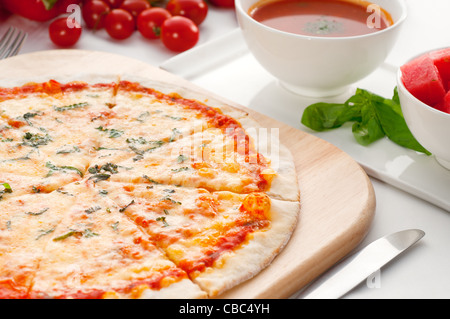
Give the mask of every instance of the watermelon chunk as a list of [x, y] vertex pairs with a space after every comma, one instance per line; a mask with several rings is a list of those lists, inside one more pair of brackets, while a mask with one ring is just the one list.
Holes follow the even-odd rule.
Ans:
[[438, 70], [439, 73], [442, 79], [446, 89], [447, 91], [450, 87], [448, 86], [450, 83], [450, 48], [446, 49], [444, 49], [433, 52], [430, 53], [430, 56]]
[[433, 61], [434, 65], [436, 66], [444, 84], [446, 91], [450, 89], [449, 83], [450, 85], [450, 48], [447, 49], [444, 49], [433, 52], [430, 53], [430, 56]]
[[401, 67], [403, 83], [409, 92], [422, 102], [431, 106], [435, 105], [442, 101], [442, 100], [446, 94], [446, 91], [441, 77], [431, 57], [427, 54], [413, 60], [409, 62]]
[[450, 90], [444, 97], [444, 99], [439, 103], [434, 106], [437, 109], [443, 112], [448, 113], [450, 114]]

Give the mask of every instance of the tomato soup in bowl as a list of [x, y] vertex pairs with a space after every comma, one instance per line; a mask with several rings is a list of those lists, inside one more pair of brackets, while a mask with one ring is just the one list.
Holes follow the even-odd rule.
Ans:
[[364, 0], [235, 0], [238, 21], [249, 49], [259, 63], [280, 82], [283, 87], [295, 93], [313, 97], [323, 97], [336, 95], [346, 92], [350, 85], [362, 79], [374, 71], [384, 61], [394, 45], [401, 26], [406, 18], [406, 6], [403, 0], [372, 0], [368, 2]]
[[249, 15], [255, 20], [275, 29], [292, 33], [310, 36], [328, 36], [332, 37], [353, 36], [376, 32], [385, 29], [393, 24], [392, 18], [388, 12], [379, 6], [369, 2], [363, 1], [337, 0], [282, 0], [280, 1], [264, 1], [258, 2], [250, 8]]

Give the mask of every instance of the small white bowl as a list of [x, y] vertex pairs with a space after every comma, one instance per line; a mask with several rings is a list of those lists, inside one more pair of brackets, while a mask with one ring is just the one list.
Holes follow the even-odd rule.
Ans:
[[[409, 129], [418, 142], [426, 149], [433, 154], [439, 164], [450, 170], [450, 114], [438, 110], [422, 102], [411, 94], [406, 88], [403, 83], [401, 70], [399, 68], [397, 75], [397, 84], [399, 97], [403, 114]], [[427, 53], [440, 50], [436, 49], [416, 56], [409, 60], [408, 62]]]
[[394, 21], [393, 25], [383, 30], [365, 35], [344, 37], [325, 37], [300, 35], [281, 31], [267, 26], [255, 20], [249, 15], [248, 10], [260, 0], [235, 0], [236, 14], [246, 42], [253, 55], [266, 70], [279, 80], [282, 86], [295, 93], [312, 97], [322, 97], [338, 95], [345, 92], [350, 85], [366, 77], [382, 64], [394, 45], [401, 26], [406, 18], [407, 12], [404, 0], [374, 0], [370, 2], [378, 5], [390, 13]]

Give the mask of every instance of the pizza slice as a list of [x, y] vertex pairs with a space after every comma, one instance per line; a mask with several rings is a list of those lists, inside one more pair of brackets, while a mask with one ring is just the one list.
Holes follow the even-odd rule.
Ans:
[[204, 189], [155, 184], [113, 183], [115, 182], [101, 182], [97, 183], [121, 209], [123, 213], [148, 233], [151, 240], [166, 253], [169, 259], [189, 274], [189, 277], [211, 296], [215, 296], [237, 284], [253, 276], [268, 264], [285, 244], [294, 227], [299, 209], [298, 203], [274, 200], [263, 193], [239, 194], [228, 192], [210, 192]]
[[208, 125], [199, 111], [187, 109], [184, 105], [176, 103], [171, 99], [155, 91], [143, 88], [134, 83], [121, 81], [114, 97], [114, 104], [111, 108], [111, 116], [101, 117], [90, 123], [98, 133], [99, 145], [93, 161], [99, 166], [109, 162], [115, 163], [130, 158], [134, 160], [141, 158], [146, 153], [155, 150], [166, 144], [204, 129]]
[[83, 81], [75, 81], [63, 83], [53, 80], [42, 82], [31, 82], [27, 84], [8, 88], [0, 88], [0, 110], [3, 118], [7, 118], [11, 125], [15, 127], [19, 127], [27, 124], [29, 119], [37, 115], [45, 115], [53, 118], [84, 117], [88, 116], [92, 119], [104, 116], [103, 112], [107, 112], [114, 104], [114, 96], [117, 84], [113, 81], [106, 83], [97, 83], [93, 84]]
[[[80, 180], [89, 162], [88, 148], [86, 140], [79, 144], [75, 144], [76, 137], [71, 139], [66, 138], [65, 141], [70, 141], [70, 145], [66, 144], [63, 139], [59, 138], [57, 132], [41, 126], [35, 127], [31, 122], [19, 127], [15, 128], [10, 125], [3, 126], [0, 130], [2, 135], [0, 145], [0, 183], [8, 183], [14, 192], [7, 194], [7, 196], [44, 192], [48, 193], [55, 190], [60, 186], [78, 180]], [[60, 129], [59, 132], [67, 132], [67, 129]]]
[[0, 200], [0, 298], [28, 298], [28, 293], [35, 275], [36, 271], [43, 256], [44, 249], [50, 237], [50, 235], [56, 228], [62, 218], [64, 212], [71, 205], [73, 198], [65, 195], [59, 192], [55, 192], [50, 194], [31, 194], [4, 199]]
[[187, 298], [205, 297], [205, 293], [189, 280], [185, 271], [174, 265], [149, 239], [142, 231], [123, 214], [123, 209], [107, 198], [108, 194], [95, 186], [92, 181], [86, 180], [81, 183], [67, 185], [61, 190], [68, 196], [74, 198], [74, 202], [65, 212], [62, 220], [50, 236], [51, 239], [46, 246], [30, 291], [30, 297], [35, 298], [140, 298], [173, 298], [178, 295]]
[[276, 174], [264, 157], [252, 149], [251, 143], [247, 140], [240, 142], [232, 132], [228, 135], [223, 133], [221, 129], [211, 128], [161, 145], [145, 152], [138, 156], [132, 157], [114, 164], [121, 168], [110, 176], [110, 181], [129, 182], [155, 183], [204, 188], [211, 191], [230, 191], [240, 193], [248, 193], [256, 191], [264, 191], [269, 188], [271, 181]]
[[[45, 132], [31, 128], [16, 130], [17, 135], [21, 136], [20, 140], [13, 140], [0, 144], [0, 182], [5, 183], [9, 183], [15, 190], [20, 189], [28, 189], [28, 193], [32, 193], [33, 185], [35, 192], [50, 192], [56, 189], [60, 186], [77, 180], [81, 180], [89, 163], [89, 156], [86, 154], [71, 158], [66, 158], [61, 154], [57, 154], [59, 148], [52, 148], [52, 132]], [[20, 180], [23, 176], [23, 182]]]
[[0, 93], [13, 92], [0, 105], [1, 120], [0, 129], [1, 138], [0, 147], [0, 182], [12, 182], [20, 176], [24, 176], [24, 183], [14, 189], [43, 192], [50, 192], [61, 186], [82, 178], [87, 170], [93, 153], [97, 152], [99, 146], [97, 130], [89, 124], [97, 119], [109, 116], [114, 99], [115, 83], [90, 85], [85, 82], [71, 82], [65, 85], [55, 81], [40, 83], [34, 83], [21, 87], [10, 89], [2, 89]]
[[114, 166], [118, 168], [111, 176], [111, 180], [140, 182], [153, 181], [165, 184], [182, 185], [192, 187], [202, 187], [212, 190], [229, 190], [239, 192], [261, 191], [267, 189], [274, 174], [261, 155], [255, 151], [248, 136], [238, 122], [225, 114], [218, 108], [214, 108], [193, 99], [187, 99], [173, 93], [163, 93], [134, 82], [120, 81], [112, 110], [116, 115], [98, 122], [103, 124], [96, 129], [101, 132], [101, 145], [98, 153], [94, 158], [90, 169], [96, 173], [104, 167]]

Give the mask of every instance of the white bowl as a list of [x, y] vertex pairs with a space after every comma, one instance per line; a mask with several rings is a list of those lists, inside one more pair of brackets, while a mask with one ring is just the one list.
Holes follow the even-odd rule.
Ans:
[[370, 2], [380, 6], [391, 14], [394, 21], [393, 25], [383, 30], [365, 35], [344, 37], [324, 37], [306, 36], [285, 32], [266, 26], [250, 17], [248, 10], [260, 0], [235, 0], [236, 14], [246, 42], [253, 55], [266, 70], [279, 80], [284, 87], [298, 94], [314, 97], [321, 97], [337, 95], [346, 91], [350, 85], [366, 77], [382, 64], [394, 45], [398, 35], [400, 27], [406, 18], [406, 6], [403, 0], [374, 0]]
[[[434, 155], [437, 161], [444, 167], [450, 170], [450, 114], [445, 113], [434, 108], [422, 102], [411, 94], [406, 88], [403, 83], [401, 70], [399, 68], [397, 75], [397, 80], [398, 92], [402, 111], [406, 122], [412, 134], [421, 145]], [[408, 62], [418, 57], [429, 52], [425, 52], [412, 58]]]

